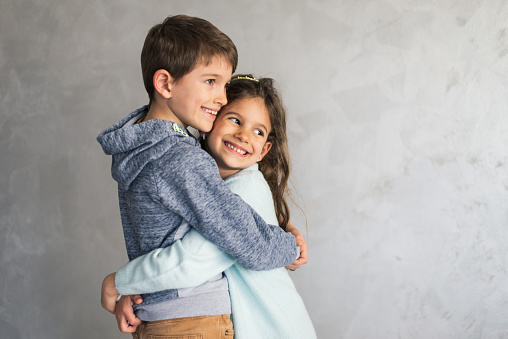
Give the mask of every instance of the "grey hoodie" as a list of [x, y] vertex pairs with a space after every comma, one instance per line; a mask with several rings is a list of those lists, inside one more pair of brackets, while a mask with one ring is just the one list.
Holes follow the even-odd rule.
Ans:
[[[173, 122], [155, 119], [138, 124], [134, 123], [148, 112], [145, 105], [101, 133], [97, 138], [105, 153], [112, 156], [112, 176], [118, 183], [119, 204], [127, 252], [130, 260], [158, 248], [166, 247], [183, 236], [189, 225], [197, 230], [206, 238], [234, 257], [246, 268], [256, 270], [266, 270], [285, 266], [293, 262], [299, 255], [294, 237], [280, 228], [267, 225], [259, 215], [238, 196], [232, 193], [220, 177], [215, 161], [201, 148], [198, 141], [185, 129]], [[164, 303], [181, 297], [176, 289], [144, 295], [144, 305]], [[183, 316], [213, 315], [215, 311], [211, 310], [206, 314], [187, 314]], [[208, 310], [210, 299], [198, 308]], [[182, 307], [182, 299], [177, 304]], [[214, 294], [209, 287], [208, 292]], [[192, 295], [190, 291], [185, 297]]]

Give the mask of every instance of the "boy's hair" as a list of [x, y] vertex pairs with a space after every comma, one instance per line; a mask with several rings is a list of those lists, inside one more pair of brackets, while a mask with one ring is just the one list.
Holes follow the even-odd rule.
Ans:
[[209, 64], [214, 56], [221, 56], [230, 63], [234, 73], [238, 60], [237, 49], [231, 39], [208, 21], [200, 18], [183, 15], [168, 16], [162, 23], [156, 25], [150, 29], [145, 40], [141, 55], [141, 64], [144, 83], [151, 103], [154, 97], [153, 76], [157, 70], [163, 69], [169, 72], [173, 79], [177, 81], [190, 72], [199, 63]]
[[235, 75], [227, 86], [227, 105], [222, 108], [223, 109], [236, 101], [247, 98], [261, 98], [264, 102], [266, 108], [268, 112], [271, 126], [271, 131], [266, 139], [272, 143], [272, 147], [262, 160], [258, 162], [259, 168], [263, 174], [271, 190], [276, 214], [281, 228], [285, 230], [290, 218], [290, 213], [286, 197], [289, 197], [288, 182], [290, 171], [290, 157], [287, 139], [286, 128], [286, 111], [280, 95], [274, 86], [274, 80], [270, 78], [264, 78], [254, 79], [252, 75], [248, 74], [244, 75]]

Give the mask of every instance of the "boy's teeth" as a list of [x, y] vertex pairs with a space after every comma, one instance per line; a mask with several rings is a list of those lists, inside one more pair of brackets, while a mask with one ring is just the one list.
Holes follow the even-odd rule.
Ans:
[[246, 154], [246, 151], [244, 151], [235, 147], [232, 145], [228, 143], [226, 143], [226, 146], [231, 149], [232, 149], [238, 153], [244, 155]]
[[212, 110], [205, 108], [204, 107], [204, 111], [211, 114], [216, 115], [217, 113], [217, 111]]

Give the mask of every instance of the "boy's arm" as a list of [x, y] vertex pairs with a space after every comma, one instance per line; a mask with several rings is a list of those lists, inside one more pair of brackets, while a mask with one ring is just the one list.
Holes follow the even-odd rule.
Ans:
[[300, 257], [290, 265], [285, 268], [293, 271], [299, 268], [303, 265], [308, 263], [308, 246], [299, 230], [297, 229], [291, 221], [289, 221], [285, 231], [294, 235], [296, 239], [297, 244], [300, 249]]
[[[154, 250], [147, 254], [139, 257], [126, 264], [116, 273], [112, 273], [105, 278], [102, 286], [101, 301], [103, 308], [115, 314], [120, 331], [126, 333], [133, 333], [141, 321], [133, 314], [132, 303], [138, 304], [142, 302], [141, 296], [132, 294], [148, 293], [173, 288], [181, 288], [199, 285], [213, 276], [223, 271], [235, 262], [233, 258], [205, 239], [196, 231], [191, 229], [183, 238], [167, 248]], [[298, 268], [303, 263], [299, 263], [297, 267], [293, 266], [307, 256], [304, 251], [299, 259], [287, 268]], [[124, 295], [118, 303], [117, 300], [120, 293]], [[299, 244], [300, 248], [306, 246], [305, 242]], [[298, 230], [292, 226], [293, 232]], [[131, 297], [125, 296], [131, 293]]]
[[[231, 177], [225, 180], [231, 191], [238, 195], [247, 203], [268, 223], [275, 224], [278, 222], [270, 189], [265, 179], [260, 171], [254, 170], [247, 170], [239, 175]], [[294, 270], [309, 262], [308, 261], [308, 247], [302, 235], [290, 220], [285, 230], [295, 236], [297, 244], [300, 249], [300, 257], [290, 265], [286, 266], [287, 269]]]
[[[167, 248], [154, 250], [148, 254], [138, 257], [120, 268], [118, 272], [107, 277], [103, 288], [103, 295], [109, 296], [109, 301], [113, 306], [108, 308], [103, 305], [106, 309], [114, 309], [114, 303], [119, 294], [127, 295], [156, 292], [167, 289], [191, 287], [203, 283], [210, 278], [223, 271], [235, 262], [234, 258], [224, 252], [215, 245], [206, 240], [203, 236], [192, 228], [183, 239], [177, 241]], [[238, 195], [252, 207], [266, 220], [273, 223], [277, 222], [270, 190], [260, 172], [255, 172], [256, 175], [243, 176], [241, 180], [228, 180], [227, 184], [230, 190]], [[300, 247], [305, 245], [303, 238], [291, 222], [287, 230], [294, 234]], [[298, 268], [302, 263], [295, 262], [289, 268]], [[297, 261], [301, 261], [306, 254], [302, 254]], [[106, 280], [112, 280], [107, 284]]]
[[196, 147], [181, 147], [159, 161], [159, 168], [154, 168], [154, 174], [158, 190], [157, 194], [167, 208], [179, 214], [206, 238], [234, 257], [246, 268], [257, 270], [271, 269], [288, 265], [298, 258], [299, 254], [294, 236], [285, 233], [281, 228], [268, 225], [255, 211], [238, 196], [232, 193], [220, 177], [214, 161], [208, 154]]

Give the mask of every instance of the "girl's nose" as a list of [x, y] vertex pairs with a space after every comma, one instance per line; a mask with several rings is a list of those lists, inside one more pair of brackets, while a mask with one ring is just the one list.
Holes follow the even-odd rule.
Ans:
[[241, 141], [245, 143], [249, 142], [248, 141], [248, 135], [246, 131], [242, 130], [239, 130], [235, 135], [236, 138]]

